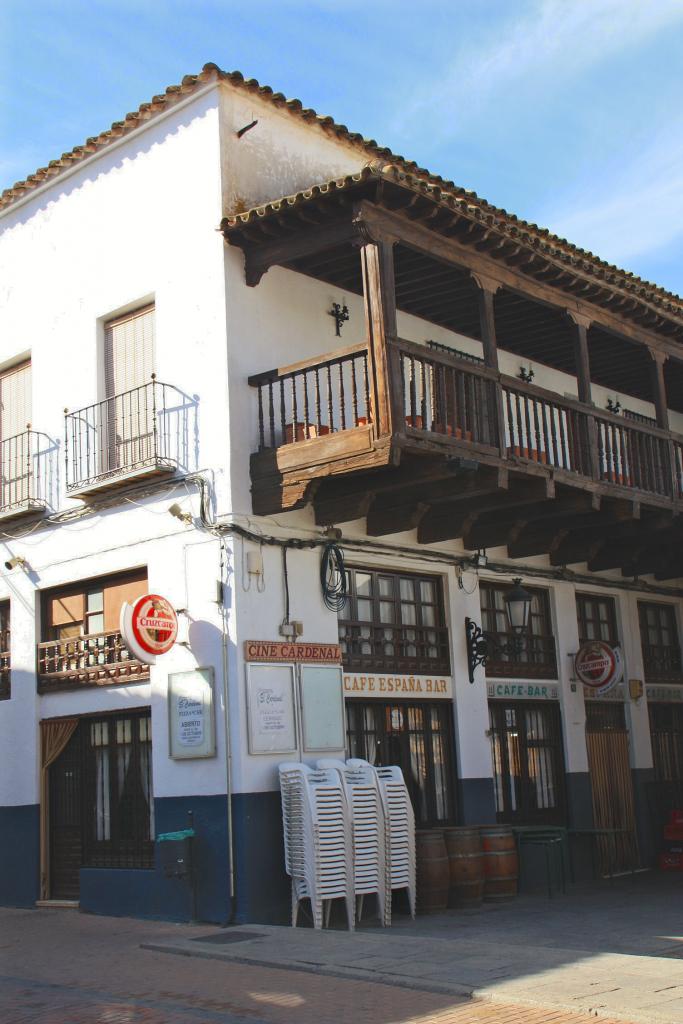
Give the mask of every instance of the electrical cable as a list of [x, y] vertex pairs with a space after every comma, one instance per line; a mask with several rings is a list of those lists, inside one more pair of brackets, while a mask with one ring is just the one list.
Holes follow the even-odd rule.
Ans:
[[329, 541], [323, 549], [320, 566], [320, 579], [324, 603], [328, 609], [338, 612], [344, 607], [348, 599], [348, 589], [347, 576], [345, 568], [343, 551], [337, 543]]

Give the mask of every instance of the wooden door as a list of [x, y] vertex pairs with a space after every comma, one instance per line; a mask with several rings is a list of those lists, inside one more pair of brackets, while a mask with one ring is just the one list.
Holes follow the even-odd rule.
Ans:
[[79, 875], [82, 859], [84, 809], [84, 791], [82, 741], [82, 730], [78, 727], [60, 757], [50, 766], [49, 774], [50, 887], [50, 898], [74, 900], [79, 899]]
[[563, 825], [566, 818], [565, 806], [564, 763], [560, 711], [558, 704], [551, 702], [518, 701], [514, 702], [496, 700], [489, 703], [497, 821], [521, 825]]
[[639, 863], [636, 833], [636, 823], [629, 750], [629, 741], [623, 704], [592, 701], [586, 703], [586, 730], [589, 765], [591, 780], [594, 824], [596, 828], [628, 830], [611, 838], [598, 836], [598, 847], [602, 872], [633, 870]]

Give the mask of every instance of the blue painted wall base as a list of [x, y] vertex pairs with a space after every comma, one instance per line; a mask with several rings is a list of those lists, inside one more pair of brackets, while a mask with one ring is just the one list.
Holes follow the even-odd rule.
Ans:
[[284, 851], [280, 791], [233, 794], [233, 827], [235, 842], [236, 892], [236, 920], [241, 923], [288, 924], [291, 916], [291, 883], [284, 869]]
[[39, 853], [39, 819], [40, 813], [38, 805], [24, 805], [9, 807], [0, 807], [0, 906], [32, 907], [39, 896], [39, 874], [40, 870]]
[[[227, 800], [225, 795], [158, 798], [154, 800], [156, 834], [187, 828], [188, 812], [192, 812], [196, 837], [194, 844], [198, 920], [220, 924], [228, 923], [231, 911], [229, 895], [228, 860]], [[183, 879], [166, 878], [158, 865], [151, 870], [82, 868], [80, 874], [80, 907], [85, 912], [115, 916], [129, 916], [181, 921], [192, 920], [192, 891], [189, 882]]]

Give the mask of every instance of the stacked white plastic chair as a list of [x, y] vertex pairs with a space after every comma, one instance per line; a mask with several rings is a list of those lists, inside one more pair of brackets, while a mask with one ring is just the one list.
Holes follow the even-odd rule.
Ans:
[[332, 899], [345, 899], [348, 927], [354, 929], [354, 902], [352, 848], [345, 794], [339, 772], [328, 769], [314, 770], [303, 764], [287, 762], [279, 766], [282, 801], [286, 869], [292, 880], [292, 926], [297, 924], [299, 904], [304, 897], [310, 899], [315, 928], [322, 928], [324, 919], [329, 920]]
[[377, 776], [373, 768], [367, 763], [352, 763], [326, 759], [318, 761], [318, 768], [337, 770], [344, 788], [352, 840], [354, 881], [357, 921], [361, 920], [364, 896], [373, 894], [377, 897], [380, 920], [383, 926], [391, 924], [391, 888], [388, 873], [386, 835], [383, 806]]
[[[411, 915], [415, 917], [416, 893], [415, 826], [413, 808], [401, 769], [397, 766], [373, 768], [378, 780], [384, 815], [388, 870], [388, 892], [406, 888]], [[351, 758], [346, 764], [351, 767], [368, 765], [366, 761]]]

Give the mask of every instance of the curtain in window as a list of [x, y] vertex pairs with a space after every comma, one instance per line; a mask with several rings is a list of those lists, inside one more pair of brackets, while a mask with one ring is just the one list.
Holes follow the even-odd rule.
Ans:
[[40, 721], [41, 745], [40, 813], [40, 885], [41, 899], [48, 899], [50, 890], [49, 867], [49, 768], [64, 750], [75, 731], [78, 724], [78, 718]]

